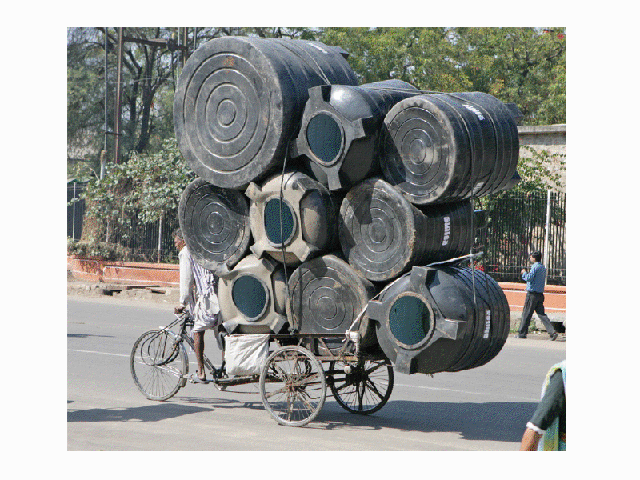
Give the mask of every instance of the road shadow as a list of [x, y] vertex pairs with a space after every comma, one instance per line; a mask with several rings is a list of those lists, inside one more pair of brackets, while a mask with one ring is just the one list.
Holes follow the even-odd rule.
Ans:
[[[237, 409], [235, 408], [258, 410], [264, 410], [264, 406], [260, 400], [256, 401], [242, 401], [231, 399], [209, 398], [187, 397], [182, 396], [176, 399], [191, 404], [209, 405], [212, 409], [219, 408]], [[238, 391], [233, 393], [239, 393]]]
[[[261, 401], [249, 401], [245, 402], [232, 399], [204, 398], [177, 396], [170, 402], [161, 402], [146, 406], [125, 408], [102, 408], [68, 411], [67, 416], [67, 422], [126, 422], [130, 421], [155, 422], [187, 415], [214, 410], [218, 408], [235, 408], [264, 410]], [[68, 405], [74, 401], [67, 400]]]
[[156, 422], [164, 420], [212, 410], [210, 408], [165, 402], [147, 406], [124, 408], [96, 408], [84, 410], [67, 411], [67, 422], [126, 422], [130, 421], [149, 422]]
[[335, 402], [327, 403], [314, 422], [306, 427], [327, 430], [336, 430], [344, 428], [353, 428], [369, 430], [378, 430], [384, 428], [408, 431], [433, 432], [458, 432], [465, 440], [480, 440], [504, 442], [520, 442], [527, 422], [535, 410], [537, 402], [492, 402], [478, 403], [391, 401], [379, 411], [371, 415], [352, 414], [344, 410]]

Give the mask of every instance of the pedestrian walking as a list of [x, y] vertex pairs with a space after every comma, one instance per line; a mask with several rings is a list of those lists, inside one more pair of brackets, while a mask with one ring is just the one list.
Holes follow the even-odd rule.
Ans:
[[536, 251], [530, 254], [529, 260], [532, 265], [529, 271], [525, 269], [521, 269], [522, 278], [526, 283], [526, 296], [522, 314], [521, 324], [519, 329], [518, 338], [526, 338], [532, 316], [535, 311], [542, 322], [552, 341], [556, 340], [558, 335], [551, 323], [550, 319], [546, 316], [544, 306], [544, 290], [546, 282], [546, 268], [540, 263], [542, 257], [541, 252]]
[[548, 451], [566, 451], [566, 360], [553, 366], [547, 374], [543, 385], [541, 399], [533, 415], [527, 424], [521, 443], [520, 450], [531, 451], [539, 450]]

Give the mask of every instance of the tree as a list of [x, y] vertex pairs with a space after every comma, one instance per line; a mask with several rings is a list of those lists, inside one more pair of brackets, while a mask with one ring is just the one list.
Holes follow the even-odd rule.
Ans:
[[470, 84], [466, 77], [460, 73], [453, 58], [456, 46], [449, 41], [447, 30], [443, 28], [391, 28], [387, 27], [365, 28], [351, 28], [324, 28], [320, 40], [327, 44], [340, 46], [350, 53], [348, 61], [357, 74], [362, 84], [395, 78], [408, 82], [421, 89], [450, 92], [467, 90]]
[[68, 32], [67, 64], [67, 151], [68, 163], [67, 174], [73, 176], [84, 176], [96, 171], [98, 163], [98, 154], [104, 137], [103, 133], [104, 117], [104, 69], [100, 62], [101, 49], [98, 45], [99, 39], [97, 32], [82, 32], [77, 29], [70, 30]]
[[99, 217], [116, 222], [120, 219], [135, 214], [143, 222], [147, 223], [157, 221], [168, 212], [177, 209], [180, 196], [185, 187], [195, 176], [186, 164], [173, 138], [165, 142], [162, 150], [156, 153], [143, 154], [133, 153], [128, 161], [118, 165], [112, 164], [108, 170], [108, 174], [103, 179], [93, 178], [87, 186], [86, 201], [92, 205], [87, 207], [87, 213], [94, 217]]
[[452, 39], [457, 46], [455, 57], [460, 66], [462, 73], [469, 79], [473, 90], [481, 91], [495, 96], [504, 102], [512, 102], [518, 105], [524, 116], [523, 124], [534, 125], [564, 123], [566, 118], [566, 37], [564, 28], [519, 28], [456, 28], [451, 30]]
[[504, 102], [514, 102], [524, 114], [523, 124], [535, 125], [566, 122], [566, 37], [564, 28], [469, 28], [465, 27], [437, 28], [430, 27], [388, 28], [324, 28], [319, 39], [328, 44], [341, 46], [350, 53], [349, 62], [363, 84], [393, 78], [404, 80], [421, 89], [444, 92], [477, 91], [491, 94]]
[[[67, 42], [67, 95], [68, 117], [67, 125], [68, 145], [68, 156], [97, 157], [105, 145], [105, 126], [111, 134], [113, 127], [116, 74], [117, 32], [115, 28], [95, 27], [69, 28]], [[125, 36], [141, 40], [124, 42], [123, 51], [122, 106], [122, 151], [126, 154], [131, 151], [144, 152], [155, 142], [154, 148], [160, 148], [163, 140], [172, 130], [172, 110], [166, 110], [167, 102], [156, 105], [155, 101], [160, 91], [166, 96], [165, 86], [174, 84], [179, 55], [172, 47], [175, 41], [161, 45], [144, 43], [152, 39], [171, 39], [176, 36], [176, 29], [155, 27], [151, 28], [124, 28]], [[112, 152], [112, 137], [107, 142], [107, 149]], [[153, 138], [156, 130], [160, 131], [163, 136]], [[107, 68], [105, 71], [105, 47], [107, 52]], [[105, 109], [105, 90], [108, 95]]]

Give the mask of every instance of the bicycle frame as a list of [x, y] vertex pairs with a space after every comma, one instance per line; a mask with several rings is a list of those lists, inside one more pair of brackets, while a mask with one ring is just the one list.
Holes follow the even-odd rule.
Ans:
[[[167, 363], [171, 361], [173, 356], [177, 353], [178, 348], [183, 341], [195, 352], [195, 346], [191, 337], [187, 331], [187, 327], [193, 327], [194, 324], [191, 315], [186, 311], [180, 314], [176, 314], [176, 319], [168, 325], [163, 327], [159, 327], [159, 332], [165, 332], [173, 336], [176, 340], [174, 344], [174, 351], [168, 356]], [[203, 351], [203, 356], [204, 366], [209, 370], [212, 375], [216, 372], [216, 368]], [[177, 326], [180, 332], [176, 333], [170, 329]]]

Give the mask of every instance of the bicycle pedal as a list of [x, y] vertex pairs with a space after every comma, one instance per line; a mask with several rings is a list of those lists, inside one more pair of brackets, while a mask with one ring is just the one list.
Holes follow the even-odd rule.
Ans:
[[190, 383], [197, 384], [206, 384], [214, 382], [214, 380], [212, 379], [201, 380], [196, 377], [197, 376], [189, 375], [188, 378], [187, 378]]

